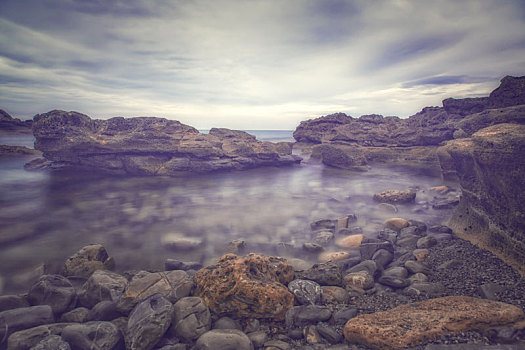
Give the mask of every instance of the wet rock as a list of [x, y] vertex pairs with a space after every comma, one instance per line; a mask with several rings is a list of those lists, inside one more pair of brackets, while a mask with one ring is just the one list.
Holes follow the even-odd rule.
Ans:
[[363, 242], [364, 235], [362, 234], [353, 234], [355, 235], [350, 235], [340, 238], [338, 238], [335, 242], [338, 247], [343, 248], [356, 248], [360, 247], [362, 240]]
[[315, 324], [318, 322], [326, 321], [331, 318], [332, 314], [329, 308], [321, 306], [315, 305], [304, 305], [302, 306], [297, 306], [290, 309], [286, 312], [285, 323], [288, 328], [299, 327], [305, 326], [311, 324]]
[[314, 239], [314, 243], [321, 246], [326, 246], [330, 244], [334, 239], [334, 235], [332, 232], [328, 231], [322, 231], [317, 233], [316, 232]]
[[387, 220], [386, 220], [384, 224], [385, 228], [392, 230], [399, 233], [401, 229], [411, 226], [407, 220], [400, 218], [391, 218]]
[[288, 284], [288, 289], [295, 297], [300, 304], [316, 304], [320, 302], [321, 298], [321, 286], [316, 282], [309, 280], [295, 279]]
[[112, 270], [114, 267], [114, 260], [108, 254], [105, 248], [99, 244], [92, 244], [84, 247], [67, 259], [63, 268], [62, 273], [65, 277], [72, 276], [76, 276], [88, 278], [95, 270]]
[[41, 305], [39, 306], [35, 306], [19, 308], [0, 312], [0, 345], [7, 340], [10, 335], [21, 330], [47, 324], [54, 323], [55, 319], [51, 307], [48, 305]]
[[86, 319], [88, 314], [90, 310], [84, 307], [80, 307], [72, 310], [61, 315], [59, 321], [61, 322], [82, 323], [86, 322]]
[[117, 306], [120, 311], [126, 314], [130, 312], [140, 301], [154, 294], [159, 293], [166, 297], [170, 302], [174, 303], [180, 299], [189, 295], [193, 287], [193, 283], [187, 273], [180, 270], [173, 271], [152, 273], [144, 271], [138, 272], [131, 280], [128, 284], [124, 292], [117, 302]]
[[409, 277], [409, 281], [413, 284], [419, 282], [428, 282], [428, 278], [425, 274], [421, 273], [415, 273]]
[[336, 234], [340, 236], [355, 235], [362, 234], [363, 232], [363, 228], [358, 226], [353, 226], [355, 227], [351, 227], [337, 230]]
[[432, 233], [439, 233], [452, 234], [453, 232], [453, 231], [450, 227], [443, 225], [434, 225], [436, 226], [432, 226], [427, 230]]
[[385, 249], [380, 249], [376, 251], [372, 257], [372, 260], [376, 262], [377, 266], [381, 267], [379, 268], [383, 268], [385, 267], [392, 262], [394, 258], [394, 254], [391, 252]]
[[402, 228], [399, 232], [398, 238], [403, 238], [407, 236], [419, 236], [421, 237], [425, 232], [426, 231], [417, 226], [407, 226], [409, 227]]
[[[51, 335], [60, 334], [64, 328], [71, 323], [52, 323], [54, 324], [49, 324], [35, 327], [19, 331], [12, 334], [9, 338], [7, 342], [7, 348], [10, 350], [26, 350], [31, 348], [37, 345], [41, 341]], [[56, 349], [52, 347], [48, 350]]]
[[248, 337], [242, 332], [238, 330], [228, 329], [215, 329], [202, 334], [198, 339], [195, 345], [195, 350], [253, 350], [253, 345]]
[[323, 219], [311, 223], [310, 226], [312, 231], [326, 230], [330, 231], [335, 230], [335, 223], [333, 220], [327, 219]]
[[292, 350], [292, 347], [286, 342], [279, 340], [272, 340], [264, 343], [264, 350]]
[[218, 314], [229, 313], [237, 317], [254, 317], [282, 319], [287, 310], [293, 306], [294, 298], [285, 285], [293, 279], [294, 273], [293, 267], [287, 263], [285, 259], [273, 257], [265, 257], [255, 254], [250, 254], [244, 257], [238, 257], [232, 253], [224, 256], [215, 264], [198, 271], [194, 277], [196, 287], [194, 295], [202, 298], [209, 307], [211, 311]]
[[397, 289], [404, 288], [410, 285], [410, 281], [408, 279], [391, 276], [381, 276], [378, 280], [378, 282], [384, 285]]
[[213, 323], [213, 329], [237, 329], [242, 331], [242, 328], [239, 322], [229, 317], [225, 316], [223, 316]]
[[352, 273], [362, 271], [367, 271], [370, 276], [375, 276], [376, 272], [378, 269], [376, 262], [372, 260], [365, 260], [356, 265], [352, 267], [348, 270], [348, 273]]
[[372, 288], [374, 285], [374, 278], [368, 271], [364, 270], [363, 271], [353, 272], [348, 274], [343, 277], [343, 283], [346, 289], [350, 291], [357, 290], [363, 290]]
[[437, 243], [437, 241], [435, 237], [429, 235], [421, 238], [417, 241], [417, 245], [416, 243], [417, 248], [430, 248], [436, 245]]
[[71, 345], [72, 349], [84, 350], [99, 349], [113, 349], [123, 342], [120, 332], [114, 324], [110, 322], [101, 322], [95, 321], [82, 324], [70, 325], [64, 328], [61, 334], [62, 338]]
[[344, 334], [347, 341], [359, 343], [369, 347], [399, 349], [417, 345], [427, 340], [439, 337], [446, 333], [454, 333], [473, 330], [481, 330], [511, 323], [523, 319], [524, 315], [521, 309], [513, 305], [462, 296], [451, 296], [442, 298], [432, 299], [416, 303], [403, 305], [387, 311], [365, 315], [361, 315], [352, 319], [345, 325]]
[[335, 262], [347, 259], [351, 257], [350, 253], [345, 251], [337, 251], [335, 252], [322, 252], [319, 256], [319, 260], [324, 263], [331, 262]]
[[184, 262], [179, 260], [173, 259], [166, 259], [165, 263], [165, 267], [166, 271], [179, 270], [187, 271], [190, 270], [198, 270], [202, 268], [204, 266], [200, 263], [196, 262]]
[[58, 275], [44, 275], [30, 288], [28, 295], [28, 300], [33, 305], [49, 305], [52, 309], [54, 313], [58, 315], [71, 310], [75, 307], [77, 300], [76, 290], [70, 282], [65, 277]]
[[307, 344], [315, 344], [319, 343], [323, 340], [317, 330], [317, 327], [313, 325], [307, 325], [303, 330], [303, 336]]
[[303, 243], [303, 249], [308, 252], [313, 253], [318, 253], [323, 251], [325, 249], [320, 245], [315, 243], [305, 242], [307, 243]]
[[391, 267], [383, 271], [383, 276], [394, 277], [403, 279], [408, 277], [408, 272], [406, 268], [398, 266], [394, 267]]
[[360, 250], [361, 260], [370, 260], [378, 249], [384, 249], [392, 253], [394, 252], [393, 246], [389, 241], [385, 241], [378, 239], [368, 238], [364, 238], [361, 243]]
[[432, 208], [437, 210], [448, 209], [454, 209], [459, 203], [459, 198], [448, 198], [444, 199], [440, 199], [433, 201], [432, 206]]
[[52, 349], [57, 350], [71, 350], [71, 349], [70, 345], [66, 342], [58, 335], [50, 335], [45, 338], [29, 350], [48, 350]]
[[381, 210], [390, 213], [396, 213], [398, 212], [398, 208], [394, 205], [389, 203], [381, 203], [376, 206], [376, 207]]
[[167, 330], [171, 323], [173, 310], [173, 306], [170, 301], [160, 294], [154, 294], [137, 304], [129, 316], [127, 330], [128, 339], [127, 344], [132, 349], [141, 349], [148, 350], [153, 348], [159, 341]]
[[405, 264], [405, 268], [411, 273], [413, 274], [418, 273], [422, 273], [427, 275], [431, 274], [431, 271], [426, 266], [419, 262], [413, 261], [407, 261]]
[[263, 331], [256, 331], [246, 334], [254, 346], [255, 350], [261, 348], [268, 339], [268, 335]]
[[349, 320], [357, 316], [358, 312], [357, 308], [351, 307], [346, 307], [336, 311], [333, 316], [335, 325], [340, 325], [344, 324]]
[[117, 307], [116, 302], [107, 300], [98, 303], [90, 310], [86, 316], [86, 321], [111, 321], [115, 319], [123, 316], [123, 314], [119, 311]]
[[416, 197], [416, 193], [412, 191], [408, 190], [389, 190], [374, 194], [373, 199], [378, 202], [395, 204], [410, 203], [414, 201]]
[[0, 296], [0, 312], [13, 309], [25, 307], [29, 307], [30, 305], [26, 298], [18, 295], [2, 295], [4, 296]]
[[114, 272], [103, 270], [97, 270], [90, 276], [79, 292], [79, 297], [81, 304], [89, 308], [91, 308], [98, 303], [102, 301], [117, 301], [123, 293], [128, 282], [126, 278]]
[[341, 333], [338, 332], [335, 328], [325, 324], [318, 324], [317, 326], [317, 330], [320, 335], [330, 343], [334, 344], [339, 343], [342, 337], [343, 337]]
[[421, 282], [414, 282], [402, 292], [405, 294], [410, 295], [419, 295], [436, 296], [440, 296], [444, 292], [445, 288], [441, 283]]
[[172, 333], [178, 337], [185, 339], [187, 341], [195, 340], [211, 329], [211, 315], [208, 307], [200, 297], [186, 297], [181, 299], [174, 305], [174, 309], [172, 323]]
[[344, 304], [348, 302], [349, 298], [349, 293], [343, 288], [335, 286], [323, 286], [322, 288], [321, 286], [322, 292], [322, 299], [324, 303]]
[[311, 280], [316, 282], [322, 286], [342, 286], [342, 271], [336, 263], [332, 262], [323, 263], [315, 264], [309, 269], [300, 274], [298, 277], [305, 279]]

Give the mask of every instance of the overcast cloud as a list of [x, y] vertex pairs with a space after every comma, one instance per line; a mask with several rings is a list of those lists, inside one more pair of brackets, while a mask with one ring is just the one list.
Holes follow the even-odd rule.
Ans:
[[76, 110], [95, 118], [124, 117], [149, 115], [176, 119], [199, 128], [218, 126], [243, 129], [293, 129], [302, 120], [339, 111], [355, 116], [373, 113], [406, 117], [429, 105], [441, 105], [441, 100], [448, 97], [474, 97], [486, 95], [497, 86], [504, 75], [525, 75], [525, 2], [518, 0], [407, 1], [281, 0], [204, 0], [198, 1], [102, 0], [0, 0], [0, 107], [17, 117], [25, 118], [53, 109]]

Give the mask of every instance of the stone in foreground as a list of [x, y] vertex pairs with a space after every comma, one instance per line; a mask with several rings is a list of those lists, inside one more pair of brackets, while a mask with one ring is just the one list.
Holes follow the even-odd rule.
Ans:
[[217, 314], [224, 314], [229, 313], [238, 317], [251, 317], [283, 319], [286, 311], [294, 305], [294, 296], [288, 290], [286, 286], [294, 277], [293, 267], [283, 258], [271, 257], [266, 257], [256, 254], [250, 254], [244, 257], [239, 257], [233, 254], [226, 254], [215, 264], [199, 270], [194, 277], [196, 287], [194, 295], [202, 298], [209, 307], [211, 311]]
[[524, 312], [519, 308], [509, 304], [463, 296], [450, 296], [432, 299], [417, 303], [406, 304], [387, 311], [358, 316], [348, 321], [344, 329], [344, 333], [346, 340], [352, 343], [359, 343], [375, 349], [401, 349], [419, 344], [446, 334], [475, 330], [485, 330], [511, 324], [524, 318]]
[[109, 256], [105, 248], [99, 244], [93, 244], [84, 247], [67, 259], [64, 265], [62, 273], [65, 277], [74, 276], [89, 278], [93, 272], [97, 270], [111, 270], [114, 266], [114, 259]]

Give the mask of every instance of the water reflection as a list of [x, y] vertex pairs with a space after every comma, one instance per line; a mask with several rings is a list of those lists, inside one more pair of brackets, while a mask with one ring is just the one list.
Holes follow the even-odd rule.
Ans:
[[[311, 241], [310, 222], [323, 218], [335, 218], [353, 213], [358, 215], [357, 225], [362, 227], [366, 235], [374, 236], [382, 227], [382, 223], [387, 217], [397, 216], [421, 220], [431, 224], [441, 223], [449, 212], [424, 209], [424, 203], [433, 199], [427, 188], [443, 184], [439, 174], [424, 169], [375, 165], [368, 173], [358, 173], [324, 167], [318, 164], [308, 163], [295, 167], [257, 169], [249, 171], [190, 176], [182, 178], [154, 177], [113, 177], [85, 174], [66, 173], [49, 175], [22, 171], [22, 161], [1, 163], [0, 192], [0, 238], [4, 242], [0, 248], [0, 273], [4, 280], [4, 293], [23, 291], [35, 268], [43, 262], [59, 264], [85, 244], [102, 243], [116, 260], [118, 270], [141, 269], [162, 269], [165, 258], [211, 263], [226, 251], [227, 243], [237, 238], [246, 241], [246, 250], [270, 254], [280, 254], [316, 262], [316, 256], [306, 255], [300, 248], [303, 242]], [[372, 201], [373, 193], [388, 189], [402, 189], [419, 188], [417, 199], [421, 204], [399, 206], [396, 214]], [[192, 239], [195, 244], [176, 251], [167, 242], [173, 235]], [[5, 243], [14, 237], [25, 238], [18, 241]]]

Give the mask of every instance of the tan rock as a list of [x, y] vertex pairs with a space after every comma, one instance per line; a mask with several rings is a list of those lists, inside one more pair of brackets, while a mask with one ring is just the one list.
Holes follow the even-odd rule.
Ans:
[[361, 290], [369, 289], [374, 286], [374, 279], [368, 271], [359, 271], [357, 272], [353, 272], [348, 274], [343, 277], [343, 283], [348, 290], [358, 290], [363, 289]]
[[415, 249], [413, 252], [413, 254], [417, 261], [421, 261], [428, 257], [429, 252], [428, 249]]
[[112, 270], [114, 267], [114, 259], [108, 256], [106, 249], [101, 244], [93, 244], [84, 247], [67, 259], [62, 270], [62, 274], [67, 277], [69, 276], [90, 277], [93, 272], [97, 270]]
[[404, 203], [408, 203], [413, 202], [416, 197], [416, 193], [412, 191], [408, 190], [389, 190], [374, 194], [373, 199], [376, 201], [384, 203], [391, 203], [395, 204]]
[[336, 261], [346, 259], [350, 257], [351, 256], [349, 252], [343, 251], [338, 251], [336, 252], [323, 252], [319, 255], [319, 259], [321, 262]]
[[356, 248], [360, 247], [362, 241], [365, 235], [361, 234], [354, 234], [356, 235], [351, 235], [337, 239], [336, 241], [336, 245], [341, 248]]
[[494, 301], [463, 296], [450, 296], [441, 298], [430, 299], [422, 302], [406, 304], [387, 311], [363, 315], [350, 319], [345, 326], [344, 333], [346, 340], [352, 343], [359, 343], [375, 349], [401, 349], [419, 344], [428, 340], [437, 338], [445, 334], [476, 330], [484, 330], [506, 325], [510, 325], [524, 318], [524, 312], [519, 308], [512, 305]]
[[226, 254], [217, 263], [200, 270], [195, 274], [194, 279], [196, 286], [194, 295], [202, 298], [209, 307], [211, 311], [217, 314], [231, 314], [238, 317], [251, 317], [283, 319], [287, 310], [294, 306], [294, 297], [288, 290], [286, 286], [294, 277], [294, 269], [285, 259], [276, 257], [267, 257], [256, 254], [250, 254], [244, 257], [239, 257], [233, 254]]
[[384, 224], [385, 227], [394, 231], [398, 232], [402, 229], [407, 227], [410, 226], [410, 225], [408, 221], [402, 218], [391, 218], [387, 220], [386, 220]]
[[324, 302], [339, 304], [343, 304], [348, 302], [349, 298], [349, 293], [343, 288], [336, 286], [323, 286], [321, 287], [322, 291], [322, 298]]

